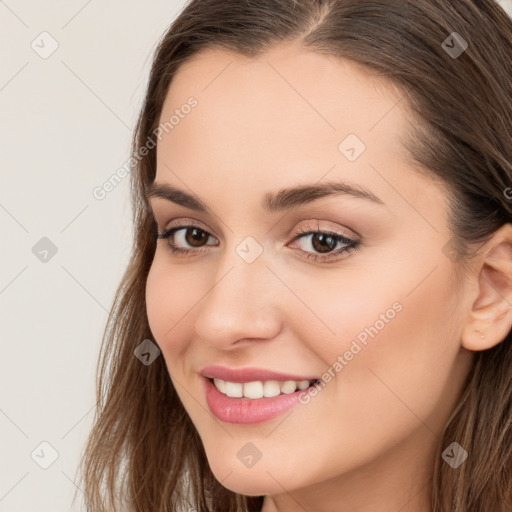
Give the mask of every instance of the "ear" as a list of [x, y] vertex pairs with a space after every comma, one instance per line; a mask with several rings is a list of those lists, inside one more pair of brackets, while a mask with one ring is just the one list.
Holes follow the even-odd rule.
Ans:
[[463, 329], [462, 336], [462, 344], [467, 350], [479, 351], [488, 349], [502, 342], [509, 333], [512, 326], [512, 224], [508, 223], [499, 228], [485, 244], [478, 257], [478, 264], [475, 273], [477, 296], [473, 303], [468, 320]]

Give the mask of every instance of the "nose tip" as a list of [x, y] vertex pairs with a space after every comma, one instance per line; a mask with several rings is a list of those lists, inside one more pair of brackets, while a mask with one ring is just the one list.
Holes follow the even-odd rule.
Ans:
[[213, 284], [201, 303], [195, 326], [198, 336], [205, 341], [221, 349], [229, 349], [242, 340], [258, 340], [274, 338], [279, 332], [280, 325], [276, 291], [276, 281], [271, 272], [267, 269], [265, 264], [257, 265], [240, 262], [231, 267], [224, 275]]

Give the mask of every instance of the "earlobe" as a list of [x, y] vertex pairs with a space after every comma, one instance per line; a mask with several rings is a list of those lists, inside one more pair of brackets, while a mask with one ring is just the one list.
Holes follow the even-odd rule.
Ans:
[[512, 224], [508, 223], [497, 230], [484, 246], [478, 259], [479, 263], [475, 273], [477, 296], [472, 305], [468, 320], [462, 332], [462, 344], [467, 350], [478, 351], [489, 349], [503, 341], [510, 332], [512, 325]]

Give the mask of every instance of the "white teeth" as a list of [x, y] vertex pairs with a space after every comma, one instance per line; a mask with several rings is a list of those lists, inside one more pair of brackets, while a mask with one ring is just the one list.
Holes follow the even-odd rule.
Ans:
[[269, 381], [265, 381], [263, 384], [263, 393], [265, 397], [271, 397], [279, 395], [281, 391], [280, 389], [279, 382], [275, 380], [271, 380]]
[[260, 381], [254, 381], [248, 382], [243, 384], [243, 396], [247, 398], [256, 399], [262, 398], [264, 396], [263, 389], [263, 383]]
[[288, 394], [293, 393], [296, 389], [297, 385], [297, 381], [285, 381], [280, 387], [282, 393]]
[[213, 380], [216, 387], [223, 393], [225, 393], [226, 383], [226, 381], [216, 378], [213, 379]]
[[309, 387], [310, 383], [308, 380], [298, 381], [298, 389], [300, 390], [307, 389], [305, 388]]
[[238, 398], [243, 396], [242, 389], [244, 384], [240, 383], [236, 383], [227, 381], [225, 381], [225, 394], [230, 397], [236, 397]]
[[298, 381], [291, 380], [282, 382], [276, 380], [262, 381], [254, 381], [243, 383], [239, 383], [221, 380], [223, 379], [214, 378], [213, 383], [218, 390], [229, 397], [238, 398], [244, 397], [251, 399], [259, 399], [265, 397], [273, 397], [282, 393], [287, 394], [294, 393], [297, 389], [302, 390], [310, 386], [310, 381], [306, 380]]

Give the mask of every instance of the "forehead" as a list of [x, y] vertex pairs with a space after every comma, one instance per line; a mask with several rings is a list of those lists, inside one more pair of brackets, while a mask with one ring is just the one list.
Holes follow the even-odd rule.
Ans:
[[[178, 183], [175, 176], [200, 184], [206, 180], [217, 183], [218, 191], [237, 193], [237, 187], [243, 185], [253, 191], [273, 189], [303, 182], [342, 178], [365, 185], [375, 181], [375, 170], [404, 164], [404, 151], [400, 140], [407, 132], [409, 120], [404, 108], [404, 93], [365, 68], [351, 61], [310, 52], [294, 44], [278, 46], [254, 59], [221, 49], [205, 49], [181, 66], [174, 78], [163, 106], [159, 123], [165, 123], [174, 115], [173, 127], [160, 140], [157, 147], [157, 181]], [[198, 101], [193, 109], [182, 109], [191, 96]]]

